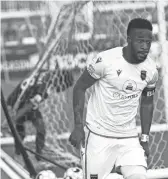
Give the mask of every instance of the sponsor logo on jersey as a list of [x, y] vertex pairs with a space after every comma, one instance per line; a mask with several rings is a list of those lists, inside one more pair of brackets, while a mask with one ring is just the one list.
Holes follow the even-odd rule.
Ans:
[[143, 70], [141, 70], [141, 79], [143, 80], [147, 79], [146, 78], [147, 71]]
[[127, 93], [131, 93], [137, 89], [137, 85], [135, 81], [131, 80], [127, 80], [124, 84], [123, 87], [123, 91], [125, 91]]
[[121, 94], [117, 92], [113, 93], [114, 100], [115, 99], [124, 99], [122, 100], [127, 99], [132, 99], [138, 97], [138, 94], [133, 94], [128, 96]]
[[123, 70], [118, 69], [117, 72], [118, 76], [120, 76], [120, 75], [122, 71]]
[[98, 179], [98, 174], [90, 174], [90, 179]]

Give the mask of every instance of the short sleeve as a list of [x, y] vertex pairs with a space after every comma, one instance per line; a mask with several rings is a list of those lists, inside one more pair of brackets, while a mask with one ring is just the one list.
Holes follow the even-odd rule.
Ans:
[[103, 59], [101, 54], [99, 54], [89, 62], [87, 64], [87, 70], [92, 77], [96, 79], [98, 79], [102, 78], [105, 74], [105, 67], [106, 69], [105, 64], [104, 59]]
[[148, 81], [147, 88], [155, 88], [156, 86], [156, 84], [158, 80], [158, 70], [156, 69], [153, 73], [153, 75], [149, 82]]

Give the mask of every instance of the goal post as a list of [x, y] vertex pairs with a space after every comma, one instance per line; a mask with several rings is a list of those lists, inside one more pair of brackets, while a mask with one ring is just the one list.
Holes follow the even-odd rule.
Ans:
[[[150, 144], [151, 155], [148, 160], [149, 172], [149, 178], [154, 178], [155, 173], [158, 178], [167, 177], [167, 170], [168, 166], [166, 160], [168, 160], [165, 153], [168, 147], [168, 130], [167, 103], [168, 99], [167, 84], [167, 68], [168, 64], [167, 57], [166, 38], [168, 19], [165, 15], [168, 14], [168, 4], [166, 1], [162, 4], [163, 1], [123, 1], [114, 0], [116, 1], [86, 1], [82, 8], [77, 8], [74, 3], [67, 3], [64, 13], [65, 17], [69, 17], [70, 10], [76, 12], [74, 19], [70, 19], [69, 27], [65, 26], [67, 29], [61, 29], [62, 25], [66, 22], [66, 18], [62, 18], [61, 22], [59, 22], [59, 29], [57, 23], [57, 28], [60, 31], [66, 30], [62, 37], [58, 39], [58, 45], [55, 46], [50, 56], [47, 60], [49, 66], [48, 70], [52, 71], [56, 69], [54, 67], [56, 63], [59, 67], [56, 71], [55, 78], [58, 86], [62, 88], [66, 85], [69, 76], [65, 74], [68, 70], [73, 74], [74, 84], [85, 67], [87, 61], [94, 57], [98, 52], [118, 46], [122, 46], [126, 44], [126, 29], [129, 21], [136, 17], [141, 17], [149, 19], [152, 23], [154, 28], [154, 33], [153, 37], [154, 41], [150, 54], [162, 71], [162, 75], [159, 76], [155, 96], [155, 106], [153, 118], [153, 122], [151, 127]], [[72, 86], [70, 87], [58, 92], [52, 88], [49, 97], [39, 106], [45, 123], [46, 129], [45, 147], [42, 154], [49, 159], [57, 162], [61, 165], [67, 168], [76, 165], [80, 165], [79, 152], [69, 143], [68, 139], [73, 127], [72, 92]], [[27, 136], [25, 139], [25, 144], [29, 147], [35, 149], [35, 136], [29, 136], [36, 133], [31, 123], [26, 123], [26, 130]], [[35, 161], [34, 162], [38, 168], [41, 164], [41, 168], [54, 167], [47, 162], [42, 163]], [[7, 139], [1, 140], [6, 144], [12, 142], [11, 137], [8, 141]], [[89, 89], [86, 95], [86, 107], [89, 94]], [[137, 124], [140, 125], [139, 115], [137, 115]], [[140, 126], [138, 128], [140, 133]]]
[[165, 110], [167, 122], [168, 124], [168, 59], [168, 36], [166, 40], [167, 33], [168, 35], [167, 29], [168, 27], [165, 25], [167, 24], [165, 12], [166, 1], [158, 1], [157, 4], [158, 14], [158, 20], [159, 34], [158, 32], [159, 41], [161, 48], [162, 51], [161, 56], [162, 71], [163, 81], [164, 88], [165, 104]]

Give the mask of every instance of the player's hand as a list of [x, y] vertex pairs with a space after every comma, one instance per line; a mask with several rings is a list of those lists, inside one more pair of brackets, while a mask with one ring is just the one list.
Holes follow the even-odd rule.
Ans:
[[149, 147], [149, 143], [147, 142], [143, 142], [141, 141], [140, 143], [143, 148], [145, 152], [145, 155], [148, 157], [150, 153]]
[[34, 110], [38, 108], [40, 103], [42, 100], [42, 99], [41, 95], [38, 94], [36, 95], [32, 98], [31, 97], [30, 101], [33, 105], [33, 108]]
[[84, 131], [83, 124], [78, 124], [76, 125], [75, 126], [75, 127], [71, 134], [69, 138], [70, 143], [75, 147], [79, 149], [79, 148], [81, 144], [84, 145], [85, 139], [85, 135]]

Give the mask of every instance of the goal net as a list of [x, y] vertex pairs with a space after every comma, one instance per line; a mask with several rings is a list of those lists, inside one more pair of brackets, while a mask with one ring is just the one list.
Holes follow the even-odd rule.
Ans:
[[[160, 44], [159, 32], [158, 9], [157, 1], [93, 1], [69, 2], [65, 4], [59, 4], [59, 1], [44, 1], [39, 8], [45, 12], [43, 19], [46, 20], [49, 12], [49, 20], [43, 22], [43, 37], [45, 48], [39, 47], [39, 49], [43, 49], [40, 56], [44, 56], [46, 52], [49, 53], [44, 61], [45, 63], [42, 68], [44, 71], [55, 72], [52, 78], [50, 88], [50, 95], [40, 106], [40, 111], [43, 117], [46, 129], [45, 146], [43, 150], [43, 156], [57, 163], [65, 168], [68, 168], [72, 166], [80, 165], [79, 155], [79, 151], [69, 144], [68, 138], [73, 128], [72, 91], [72, 82], [75, 83], [85, 67], [87, 60], [91, 59], [99, 52], [118, 46], [122, 46], [126, 44], [126, 33], [128, 22], [135, 17], [142, 17], [151, 21], [153, 25], [153, 42], [150, 54], [157, 64], [160, 72], [160, 75], [155, 95], [155, 106], [153, 118], [152, 131], [150, 135], [150, 148], [151, 154], [148, 160], [149, 169], [163, 168], [168, 167], [168, 157], [166, 153], [168, 149], [168, 134], [166, 125], [168, 121], [166, 114], [167, 109], [166, 106], [165, 94], [164, 73], [162, 73], [162, 64], [160, 58], [167, 57], [163, 53], [162, 47], [166, 45], [168, 38], [168, 31], [163, 35], [165, 40], [164, 44]], [[37, 133], [31, 123], [25, 124], [27, 136]], [[48, 162], [37, 162], [36, 160], [35, 164], [38, 169], [40, 165], [42, 169], [54, 166]], [[168, 24], [168, 5], [165, 0], [164, 8], [165, 24]], [[35, 149], [35, 142], [28, 142], [27, 146]], [[28, 18], [27, 22], [32, 25], [33, 19]], [[140, 125], [139, 115], [137, 115], [137, 125]], [[54, 43], [51, 51], [47, 51], [49, 47]], [[89, 96], [89, 89], [87, 93], [86, 104]], [[34, 24], [38, 30], [41, 27], [34, 23]], [[52, 23], [56, 25], [53, 31], [52, 27]], [[53, 6], [59, 11], [55, 13]], [[48, 91], [49, 86], [47, 84], [47, 88], [43, 91]], [[50, 24], [46, 27], [46, 22]], [[46, 7], [50, 9], [46, 11]], [[46, 40], [49, 45], [46, 45]]]

